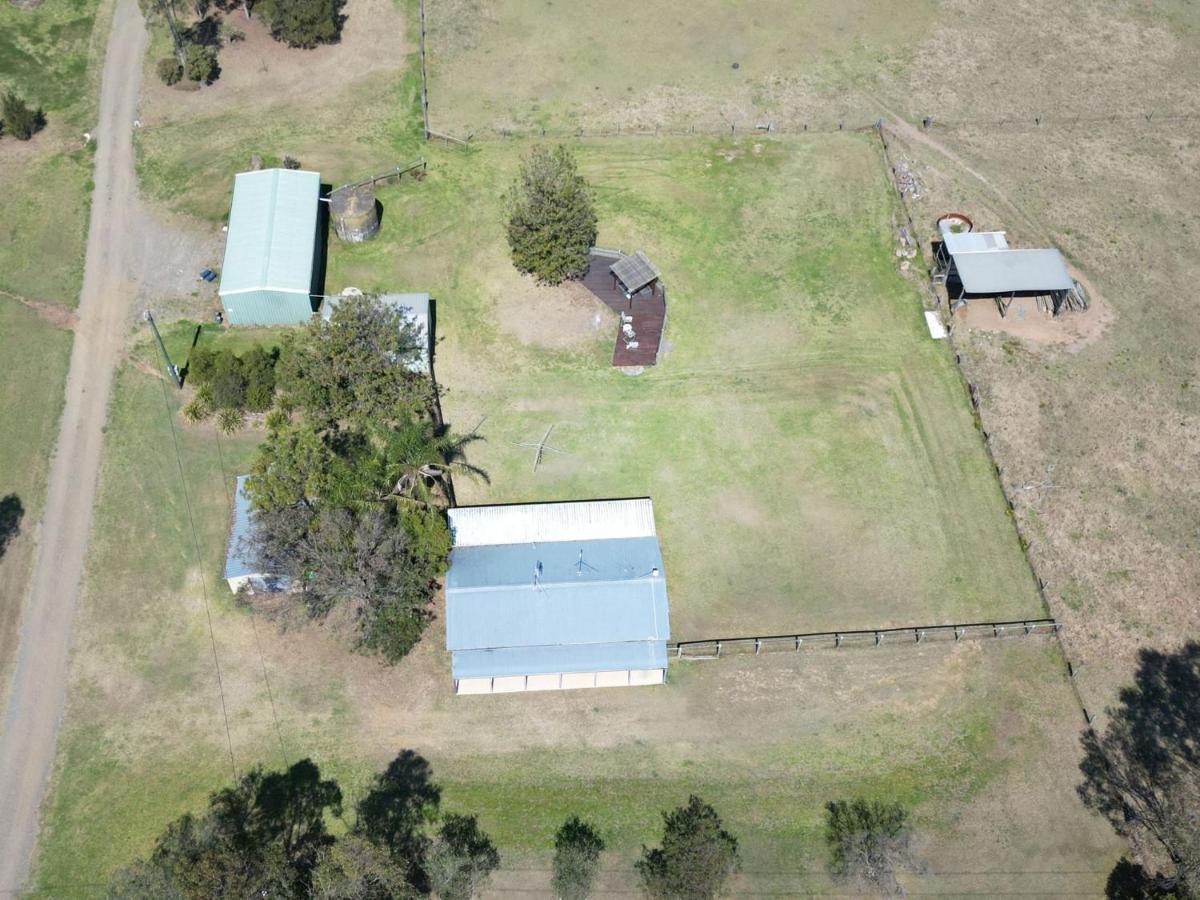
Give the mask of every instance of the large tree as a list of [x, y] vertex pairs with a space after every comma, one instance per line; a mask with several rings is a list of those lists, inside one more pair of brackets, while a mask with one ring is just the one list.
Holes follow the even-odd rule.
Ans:
[[451, 473], [484, 474], [463, 459], [463, 447], [475, 438], [457, 438], [435, 421], [431, 378], [408, 367], [419, 357], [423, 337], [398, 311], [371, 297], [344, 298], [328, 321], [318, 321], [285, 344], [278, 368], [279, 391], [248, 484], [254, 519], [254, 549], [264, 571], [287, 575], [299, 591], [291, 597], [316, 619], [338, 608], [349, 610], [358, 627], [358, 647], [394, 661], [404, 656], [420, 637], [430, 617], [429, 607], [449, 554], [449, 534], [441, 508], [452, 500]]
[[574, 156], [566, 146], [558, 145], [551, 151], [537, 145], [522, 162], [519, 175], [507, 196], [507, 236], [514, 265], [521, 272], [534, 275], [541, 282], [555, 284], [583, 275], [588, 266], [589, 252], [597, 237], [597, 220], [592, 193], [584, 177], [579, 173]]
[[435, 396], [430, 378], [412, 367], [421, 357], [424, 339], [421, 327], [410, 322], [401, 311], [370, 296], [341, 298], [328, 320], [315, 316], [303, 332], [288, 334], [278, 372], [279, 387], [312, 418], [324, 421], [354, 420], [391, 423], [407, 420], [415, 414], [427, 411]]
[[1179, 896], [1196, 897], [1200, 891], [1200, 642], [1192, 641], [1173, 651], [1141, 650], [1134, 683], [1120, 691], [1118, 707], [1107, 709], [1109, 720], [1103, 734], [1087, 728], [1081, 737], [1085, 757], [1080, 765], [1084, 779], [1078, 790], [1085, 803], [1105, 815], [1119, 833], [1149, 840], [1163, 852], [1174, 868], [1166, 886]]
[[705, 900], [719, 896], [729, 876], [736, 870], [739, 860], [737, 839], [725, 830], [715, 809], [693, 794], [686, 805], [664, 813], [664, 830], [661, 848], [643, 848], [642, 857], [635, 865], [645, 892], [650, 896], [664, 900]]
[[340, 39], [343, 17], [341, 13], [343, 0], [263, 0], [255, 4], [269, 23], [272, 37], [292, 47], [311, 49], [320, 44], [335, 43]]
[[325, 811], [340, 814], [342, 796], [336, 782], [322, 779], [317, 765], [306, 759], [281, 772], [265, 773], [257, 769], [242, 777], [237, 784], [211, 795], [207, 812], [198, 817], [187, 814], [166, 828], [147, 859], [139, 861], [116, 875], [108, 895], [117, 900], [149, 900], [153, 898], [180, 898], [184, 900], [218, 897], [307, 897], [311, 876], [323, 850], [334, 841], [325, 828]]
[[826, 841], [829, 847], [831, 868], [836, 877], [845, 879], [860, 880], [883, 895], [902, 892], [895, 872], [911, 866], [910, 842], [911, 838], [907, 811], [901, 804], [862, 799], [832, 801], [826, 804]]
[[604, 842], [596, 829], [590, 824], [573, 816], [561, 826], [556, 834], [552, 884], [556, 896], [562, 900], [585, 900], [590, 896], [599, 868], [600, 856], [604, 849]]

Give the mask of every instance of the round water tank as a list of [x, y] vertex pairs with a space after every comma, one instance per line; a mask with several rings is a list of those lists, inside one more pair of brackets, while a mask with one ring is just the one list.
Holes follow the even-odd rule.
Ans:
[[336, 233], [342, 240], [355, 243], [364, 241], [375, 235], [379, 229], [379, 219], [373, 187], [369, 185], [344, 187], [334, 192], [330, 199], [330, 213]]

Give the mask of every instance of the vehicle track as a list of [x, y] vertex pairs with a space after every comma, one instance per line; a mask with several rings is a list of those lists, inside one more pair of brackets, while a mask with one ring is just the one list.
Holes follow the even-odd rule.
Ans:
[[95, 497], [112, 377], [130, 324], [130, 306], [137, 289], [128, 277], [137, 195], [132, 136], [147, 34], [135, 0], [117, 0], [102, 77], [93, 194], [83, 281], [59, 435], [50, 469], [44, 516], [39, 528], [36, 560], [22, 616], [17, 659], [0, 736], [0, 894], [19, 892], [28, 876], [37, 835], [39, 811], [55, 758], [55, 747], [67, 690], [72, 621], [78, 602]]

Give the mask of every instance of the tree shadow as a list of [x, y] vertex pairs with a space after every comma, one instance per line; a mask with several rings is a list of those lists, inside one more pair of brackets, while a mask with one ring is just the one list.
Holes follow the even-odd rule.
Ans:
[[1169, 880], [1160, 874], [1152, 875], [1140, 865], [1122, 857], [1110, 873], [1106, 882], [1105, 893], [1106, 900], [1148, 900], [1148, 898], [1170, 898], [1175, 896], [1169, 885]]
[[20, 528], [25, 510], [19, 496], [13, 492], [0, 499], [0, 559], [4, 556], [8, 546], [20, 533]]
[[[1141, 649], [1134, 683], [1120, 690], [1118, 707], [1108, 709], [1109, 721], [1103, 736], [1088, 728], [1080, 738], [1085, 755], [1079, 766], [1084, 778], [1077, 790], [1084, 803], [1106, 816], [1118, 833], [1140, 831], [1160, 843], [1178, 870], [1173, 878], [1183, 885], [1182, 894], [1200, 871], [1200, 844], [1196, 840], [1193, 805], [1200, 794], [1200, 642], [1191, 641], [1172, 651]], [[1132, 878], [1134, 866], [1130, 864], [1120, 872], [1114, 869], [1113, 877]], [[1161, 887], [1164, 878], [1157, 876], [1150, 880]]]
[[358, 804], [356, 829], [372, 842], [388, 848], [394, 854], [406, 860], [410, 867], [410, 879], [419, 884], [424, 878], [421, 863], [427, 843], [421, 827], [435, 818], [442, 791], [432, 780], [432, 770], [428, 761], [414, 750], [403, 750], [375, 780], [370, 791]]

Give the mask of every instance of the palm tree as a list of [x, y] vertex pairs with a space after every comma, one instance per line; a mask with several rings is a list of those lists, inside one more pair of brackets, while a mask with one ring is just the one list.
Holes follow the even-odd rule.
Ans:
[[411, 420], [397, 427], [377, 427], [371, 430], [375, 449], [370, 463], [380, 476], [375, 483], [390, 485], [389, 494], [420, 506], [431, 506], [439, 494], [450, 504], [454, 503], [452, 476], [457, 473], [488, 481], [487, 472], [466, 461], [465, 446], [481, 438], [477, 434], [455, 435], [427, 420]]

